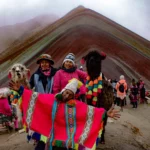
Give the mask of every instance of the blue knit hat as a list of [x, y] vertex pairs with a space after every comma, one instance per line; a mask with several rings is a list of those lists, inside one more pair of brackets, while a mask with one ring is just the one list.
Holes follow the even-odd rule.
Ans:
[[64, 65], [64, 62], [69, 61], [70, 61], [74, 64], [72, 65], [75, 65], [75, 55], [73, 53], [69, 53], [65, 58], [63, 62]]

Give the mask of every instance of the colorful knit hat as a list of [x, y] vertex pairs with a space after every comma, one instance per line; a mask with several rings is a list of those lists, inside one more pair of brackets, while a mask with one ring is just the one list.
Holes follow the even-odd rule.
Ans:
[[37, 64], [39, 64], [41, 60], [48, 60], [52, 66], [53, 64], [54, 66], [54, 62], [51, 56], [47, 54], [42, 54], [42, 56], [41, 54], [37, 60]]
[[75, 94], [77, 90], [78, 86], [78, 80], [76, 79], [72, 79], [65, 87], [61, 92], [61, 93], [67, 89], [71, 91]]
[[75, 67], [75, 55], [73, 53], [69, 53], [65, 58], [63, 62], [64, 65], [64, 62], [69, 61], [71, 61]]
[[75, 94], [77, 90], [78, 87], [81, 86], [78, 80], [74, 78], [73, 79], [69, 81], [69, 83], [64, 87], [66, 88], [63, 88], [61, 92], [56, 94], [55, 96], [57, 100], [62, 100], [62, 94], [65, 90], [69, 89], [67, 90], [70, 90]]

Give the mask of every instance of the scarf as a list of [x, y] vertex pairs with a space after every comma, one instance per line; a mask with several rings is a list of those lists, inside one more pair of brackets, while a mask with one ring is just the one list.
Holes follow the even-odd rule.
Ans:
[[40, 67], [40, 73], [41, 71], [40, 75], [39, 80], [41, 80], [45, 91], [47, 83], [47, 78], [50, 77], [51, 72], [51, 68], [46, 70], [42, 70]]
[[44, 75], [48, 77], [49, 75], [50, 77], [51, 69], [42, 70], [41, 68], [41, 71]]
[[73, 67], [69, 69], [65, 69], [67, 68], [62, 67], [62, 71], [63, 70], [68, 73], [72, 73], [76, 71], [76, 67]]

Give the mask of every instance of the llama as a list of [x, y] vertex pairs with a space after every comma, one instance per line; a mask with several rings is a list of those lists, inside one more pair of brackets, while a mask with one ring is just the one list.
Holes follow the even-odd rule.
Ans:
[[[102, 60], [104, 60], [106, 58], [106, 54], [103, 52], [99, 52], [95, 50], [96, 51], [93, 51], [89, 52], [86, 56], [82, 57], [81, 63], [84, 64], [86, 61], [86, 67], [88, 75], [86, 83], [87, 92], [86, 93], [87, 104], [96, 107], [101, 107], [107, 110], [112, 106], [114, 100], [113, 97], [113, 89], [111, 85], [106, 79], [102, 73], [101, 71], [102, 65], [101, 66]], [[105, 131], [105, 127], [104, 125], [104, 129], [101, 136], [101, 143], [104, 144], [105, 142], [104, 135]], [[107, 118], [104, 122], [104, 124], [105, 126], [107, 122]]]
[[[30, 87], [28, 79], [30, 75], [30, 70], [25, 67], [24, 65], [17, 63], [18, 64], [14, 64], [9, 71], [9, 75], [8, 75], [9, 77], [12, 81], [20, 83], [20, 85], [22, 85], [26, 88], [30, 89]], [[17, 92], [13, 91], [11, 91], [10, 99], [12, 102], [12, 106], [16, 108], [16, 112], [18, 119], [18, 128], [22, 128], [22, 113], [20, 107], [21, 98]]]

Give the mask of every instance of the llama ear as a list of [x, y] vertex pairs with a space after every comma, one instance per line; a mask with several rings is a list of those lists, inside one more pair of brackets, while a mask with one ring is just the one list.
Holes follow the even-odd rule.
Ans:
[[104, 52], [100, 52], [101, 58], [103, 61], [106, 57], [106, 54]]
[[85, 63], [85, 57], [81, 57], [83, 58], [80, 60], [80, 62], [83, 66]]
[[11, 70], [9, 70], [8, 77], [10, 80], [12, 77]]

